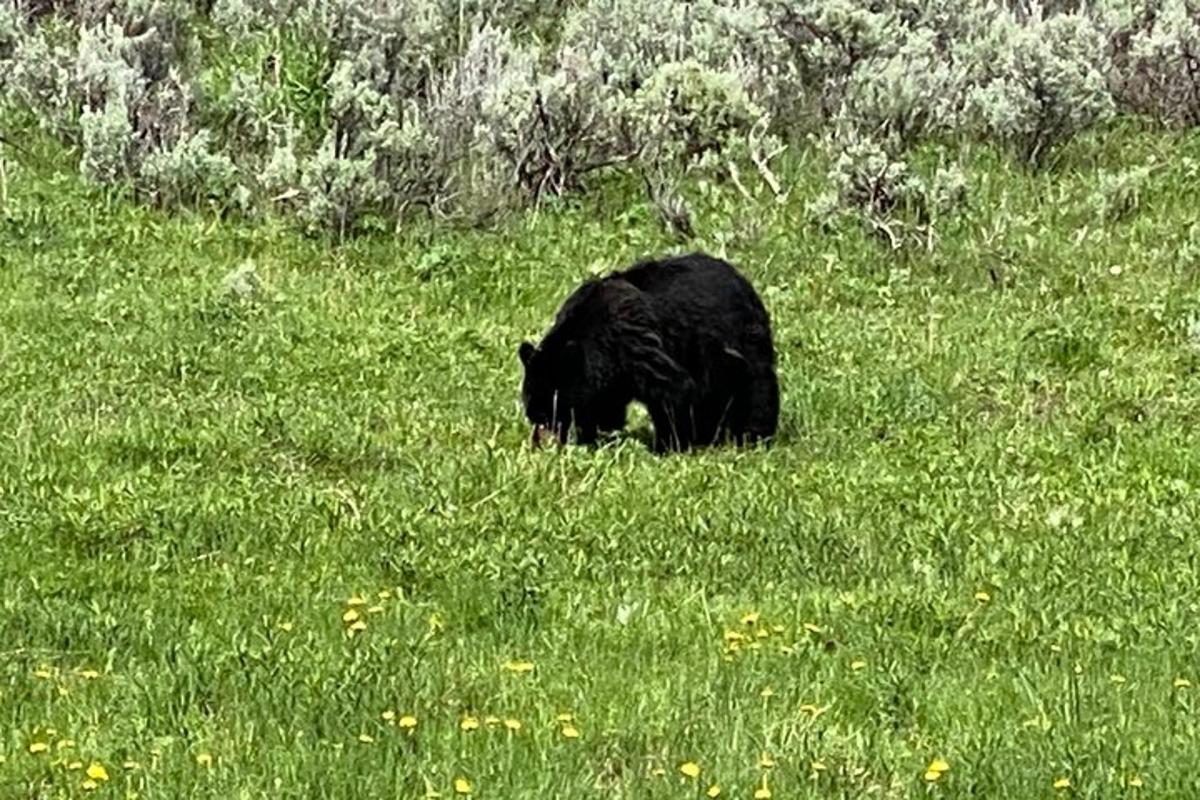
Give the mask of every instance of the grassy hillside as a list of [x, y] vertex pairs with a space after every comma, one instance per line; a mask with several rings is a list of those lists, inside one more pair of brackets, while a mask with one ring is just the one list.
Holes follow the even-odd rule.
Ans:
[[[691, 188], [700, 247], [729, 255], [759, 287], [776, 324], [784, 407], [780, 442], [769, 450], [654, 457], [637, 431], [597, 450], [530, 451], [518, 404], [517, 342], [542, 332], [562, 298], [584, 275], [674, 247], [635, 193], [614, 187], [485, 233], [429, 228], [332, 247], [279, 228], [159, 215], [84, 185], [49, 145], [8, 170], [0, 245], [0, 798], [102, 797], [243, 798], [453, 797], [458, 789], [479, 798], [670, 797], [797, 797], [1195, 797], [1200, 787], [1200, 667], [1197, 662], [1200, 306], [1200, 138], [1115, 129], [1074, 142], [1054, 173], [1028, 174], [986, 150], [966, 154], [972, 198], [933, 251], [891, 255], [856, 229], [819, 234], [802, 211], [825, 173], [818, 164], [792, 163], [788, 203], [750, 206], [733, 191]], [[1137, 191], [1104, 189], [1103, 174], [1150, 166]], [[227, 277], [248, 262], [259, 280]]]

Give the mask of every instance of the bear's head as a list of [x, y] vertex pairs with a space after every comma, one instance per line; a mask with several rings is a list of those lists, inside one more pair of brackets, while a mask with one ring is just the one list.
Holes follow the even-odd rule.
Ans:
[[577, 341], [570, 340], [560, 344], [548, 339], [538, 347], [525, 340], [519, 345], [518, 354], [524, 370], [521, 395], [525, 416], [533, 427], [533, 446], [538, 446], [548, 437], [555, 437], [561, 445], [567, 442], [570, 428], [585, 398], [587, 391], [580, 347]]

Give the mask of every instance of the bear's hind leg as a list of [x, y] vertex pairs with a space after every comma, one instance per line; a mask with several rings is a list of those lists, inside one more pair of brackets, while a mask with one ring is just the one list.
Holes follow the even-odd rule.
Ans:
[[738, 396], [733, 411], [734, 424], [732, 432], [738, 444], [753, 444], [771, 440], [777, 431], [779, 411], [779, 394], [777, 377], [773, 371], [768, 371], [752, 378]]

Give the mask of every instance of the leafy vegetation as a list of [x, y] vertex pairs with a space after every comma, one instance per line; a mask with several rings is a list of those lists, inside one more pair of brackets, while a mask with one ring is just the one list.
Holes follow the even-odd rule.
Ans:
[[970, 200], [939, 226], [940, 245], [888, 253], [861, 224], [817, 226], [809, 206], [824, 191], [826, 166], [816, 158], [781, 162], [784, 201], [697, 179], [679, 184], [692, 206], [696, 245], [732, 257], [761, 289], [776, 326], [784, 404], [781, 438], [772, 449], [655, 457], [645, 447], [646, 421], [602, 448], [532, 452], [518, 407], [517, 341], [542, 330], [564, 294], [584, 275], [674, 246], [635, 186], [614, 180], [481, 231], [421, 224], [332, 246], [298, 236], [284, 224], [160, 212], [70, 173], [71, 154], [25, 126], [6, 155], [0, 238], [0, 585], [0, 796], [25, 798], [94, 797], [698, 797], [896, 797], [1194, 797], [1200, 756], [1197, 397], [1193, 384], [1200, 354], [1199, 138], [1123, 124], [1071, 140], [1050, 170], [1026, 171], [990, 147], [921, 147], [908, 155], [915, 175], [960, 162], [970, 177]]

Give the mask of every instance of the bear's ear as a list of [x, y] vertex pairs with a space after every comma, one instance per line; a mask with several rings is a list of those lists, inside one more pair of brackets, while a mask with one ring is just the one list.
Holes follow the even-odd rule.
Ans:
[[524, 366], [528, 367], [536, 349], [529, 341], [524, 341], [520, 343], [518, 350], [518, 354], [521, 361]]

